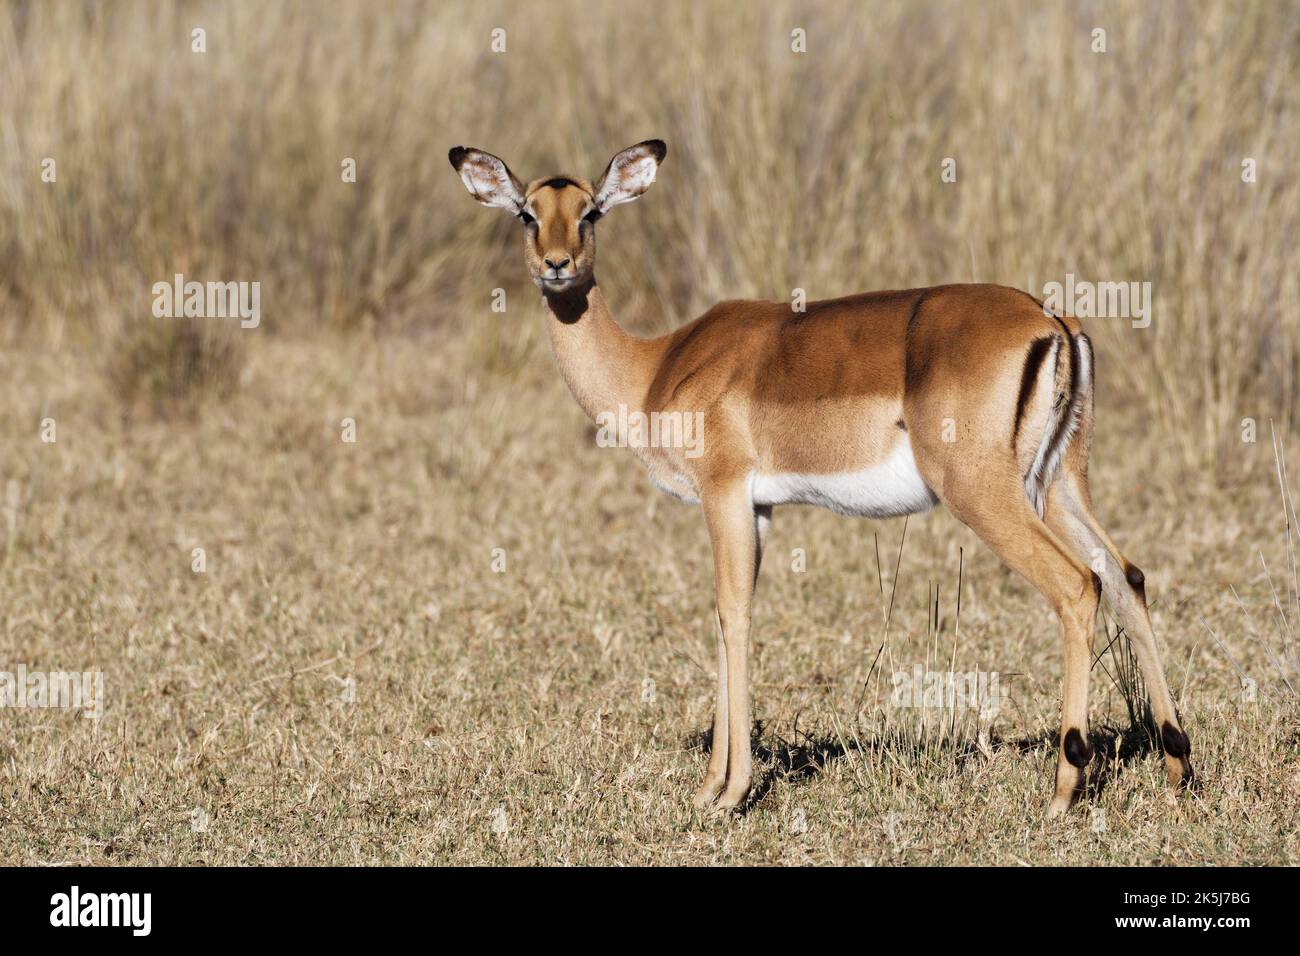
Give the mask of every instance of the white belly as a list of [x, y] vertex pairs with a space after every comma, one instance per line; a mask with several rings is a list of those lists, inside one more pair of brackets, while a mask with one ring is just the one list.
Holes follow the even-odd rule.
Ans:
[[904, 437], [883, 462], [863, 471], [816, 475], [791, 473], [775, 474], [754, 473], [750, 478], [754, 505], [806, 504], [820, 506], [846, 516], [884, 518], [929, 511], [939, 500], [925, 483], [917, 469], [909, 440]]

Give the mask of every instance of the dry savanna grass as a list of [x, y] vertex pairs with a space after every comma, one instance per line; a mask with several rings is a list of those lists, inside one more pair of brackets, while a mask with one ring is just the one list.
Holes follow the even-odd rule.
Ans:
[[[8, 863], [451, 863], [1294, 864], [1300, 855], [1294, 511], [1281, 491], [1271, 434], [1297, 454], [1300, 190], [1294, 173], [1300, 21], [1295, 4], [779, 3], [731, 5], [669, 1], [659, 4], [474, 3], [310, 4], [0, 3], [0, 541], [0, 670], [103, 671], [106, 709], [97, 721], [63, 709], [0, 709], [0, 861]], [[616, 148], [661, 135], [671, 150], [654, 190], [601, 223], [598, 274], [617, 315], [642, 333], [665, 330], [722, 298], [809, 296], [977, 279], [1040, 291], [1067, 276], [1153, 283], [1152, 325], [1096, 318], [1098, 422], [1091, 480], [1099, 514], [1146, 574], [1154, 624], [1193, 747], [1200, 791], [1171, 798], [1126, 678], [1124, 647], [1098, 626], [1090, 719], [1098, 755], [1081, 809], [1057, 822], [1042, 819], [1055, 759], [1062, 663], [1057, 627], [1044, 601], [947, 514], [874, 523], [798, 508], [778, 510], [757, 600], [753, 665], [757, 794], [742, 816], [702, 817], [687, 799], [704, 772], [714, 687], [710, 557], [700, 514], [654, 491], [628, 452], [601, 448], [555, 372], [514, 224], [473, 204], [445, 161], [457, 142], [492, 149], [522, 174], [595, 174]], [[262, 323], [153, 317], [151, 286], [179, 272], [192, 279], [261, 282]], [[891, 678], [916, 669], [997, 674], [1006, 698], [996, 715], [896, 705]], [[206, 29], [207, 53], [191, 53], [192, 28]], [[943, 159], [956, 158], [958, 182], [940, 182]], [[790, 51], [793, 28], [806, 30], [808, 53]], [[1107, 29], [1107, 52], [1092, 53], [1093, 28]], [[506, 53], [491, 52], [492, 29], [506, 29]]]
[[[1203, 791], [1175, 800], [1164, 790], [1162, 761], [1132, 733], [1108, 654], [1094, 669], [1092, 725], [1099, 752], [1095, 793], [1062, 823], [1042, 819], [1056, 754], [1061, 656], [1056, 625], [1042, 599], [944, 512], [911, 519], [897, 572], [902, 520], [872, 524], [805, 509], [779, 510], [757, 600], [754, 669], [758, 799], [744, 817], [701, 818], [687, 800], [704, 771], [713, 692], [710, 556], [698, 512], [653, 492], [628, 453], [594, 447], [589, 427], [555, 375], [514, 382], [483, 375], [471, 350], [430, 339], [278, 341], [254, 352], [247, 386], [193, 422], [123, 423], [106, 385], [63, 356], [4, 357], [5, 447], [21, 449], [7, 464], [6, 546], [0, 576], [4, 658], [37, 669], [102, 669], [107, 707], [98, 722], [65, 711], [0, 710], [0, 857], [9, 862], [236, 863], [1294, 863], [1300, 850], [1293, 815], [1300, 788], [1296, 710], [1277, 690], [1274, 665], [1227, 590], [1232, 583], [1277, 653], [1257, 548], [1280, 567], [1279, 515], [1265, 442], [1253, 447], [1261, 480], [1234, 488], [1229, 511], [1209, 495], [1151, 485], [1116, 437], [1096, 449], [1098, 507], [1148, 572], [1154, 620], [1193, 744]], [[890, 675], [917, 668], [998, 673], [1008, 699], [995, 719], [891, 706]], [[1253, 703], [1202, 623], [1202, 615], [1260, 687]], [[59, 421], [56, 444], [36, 443], [28, 424], [47, 412]], [[954, 640], [958, 560], [964, 578], [959, 640]], [[356, 419], [356, 443], [340, 441], [342, 418]], [[206, 573], [192, 573], [193, 548], [205, 548]], [[939, 630], [931, 625], [931, 585], [939, 590]], [[539, 305], [509, 321], [542, 322]], [[887, 648], [876, 661], [892, 596]]]

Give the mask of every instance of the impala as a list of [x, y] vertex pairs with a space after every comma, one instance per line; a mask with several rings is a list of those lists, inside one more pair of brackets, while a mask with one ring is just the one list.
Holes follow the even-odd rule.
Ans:
[[[1047, 598], [1061, 622], [1065, 668], [1055, 787], [1048, 814], [1062, 814], [1082, 791], [1092, 751], [1087, 729], [1091, 634], [1102, 594], [1133, 643], [1158, 725], [1170, 786], [1191, 782], [1190, 747], [1163, 673], [1147, 609], [1143, 573], [1125, 559], [1092, 511], [1086, 474], [1093, 417], [1093, 349], [1074, 317], [1053, 314], [1027, 293], [995, 285], [958, 285], [870, 293], [808, 303], [802, 312], [778, 301], [723, 301], [697, 319], [660, 338], [638, 338], [617, 325], [593, 274], [596, 222], [616, 206], [636, 199], [650, 187], [667, 152], [662, 140], [647, 140], [616, 154], [597, 181], [554, 175], [522, 184], [499, 157], [458, 146], [448, 156], [472, 197], [520, 219], [527, 265], [549, 308], [549, 335], [561, 375], [588, 417], [608, 419], [620, 408], [647, 414], [703, 415], [703, 443], [694, 456], [664, 444], [634, 443], [654, 485], [703, 509], [714, 558], [718, 664], [711, 755], [695, 803], [730, 810], [745, 802], [752, 780], [748, 651], [751, 599], [775, 505], [815, 504], [844, 515], [881, 518], [925, 512], [940, 502]], [[1088, 564], [1095, 553], [1106, 556], [1098, 574]]]

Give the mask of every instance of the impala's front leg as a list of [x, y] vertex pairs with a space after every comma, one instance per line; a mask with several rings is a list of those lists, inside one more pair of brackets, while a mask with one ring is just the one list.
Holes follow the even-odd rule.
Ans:
[[[750, 791], [752, 776], [748, 674], [748, 646], [750, 626], [750, 609], [756, 571], [758, 542], [756, 515], [746, 480], [742, 478], [717, 485], [701, 496], [714, 556], [717, 611], [721, 644], [719, 651], [719, 693], [711, 762], [705, 784], [697, 795], [697, 801], [708, 802], [715, 794], [725, 750], [725, 786], [715, 804], [721, 809], [738, 808]], [[717, 730], [725, 728], [720, 738]]]
[[694, 802], [697, 807], [704, 808], [712, 804], [721, 792], [726, 782], [728, 755], [728, 690], [726, 649], [720, 616], [715, 613], [717, 653], [717, 687], [715, 697], [715, 714], [713, 726], [710, 759], [704, 781], [696, 793]]

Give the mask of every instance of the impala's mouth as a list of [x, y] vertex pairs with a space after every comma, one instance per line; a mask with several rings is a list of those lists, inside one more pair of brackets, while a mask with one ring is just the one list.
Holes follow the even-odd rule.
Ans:
[[546, 291], [558, 292], [566, 289], [573, 285], [576, 280], [576, 276], [570, 275], [565, 276], [545, 277], [538, 277], [538, 284]]

